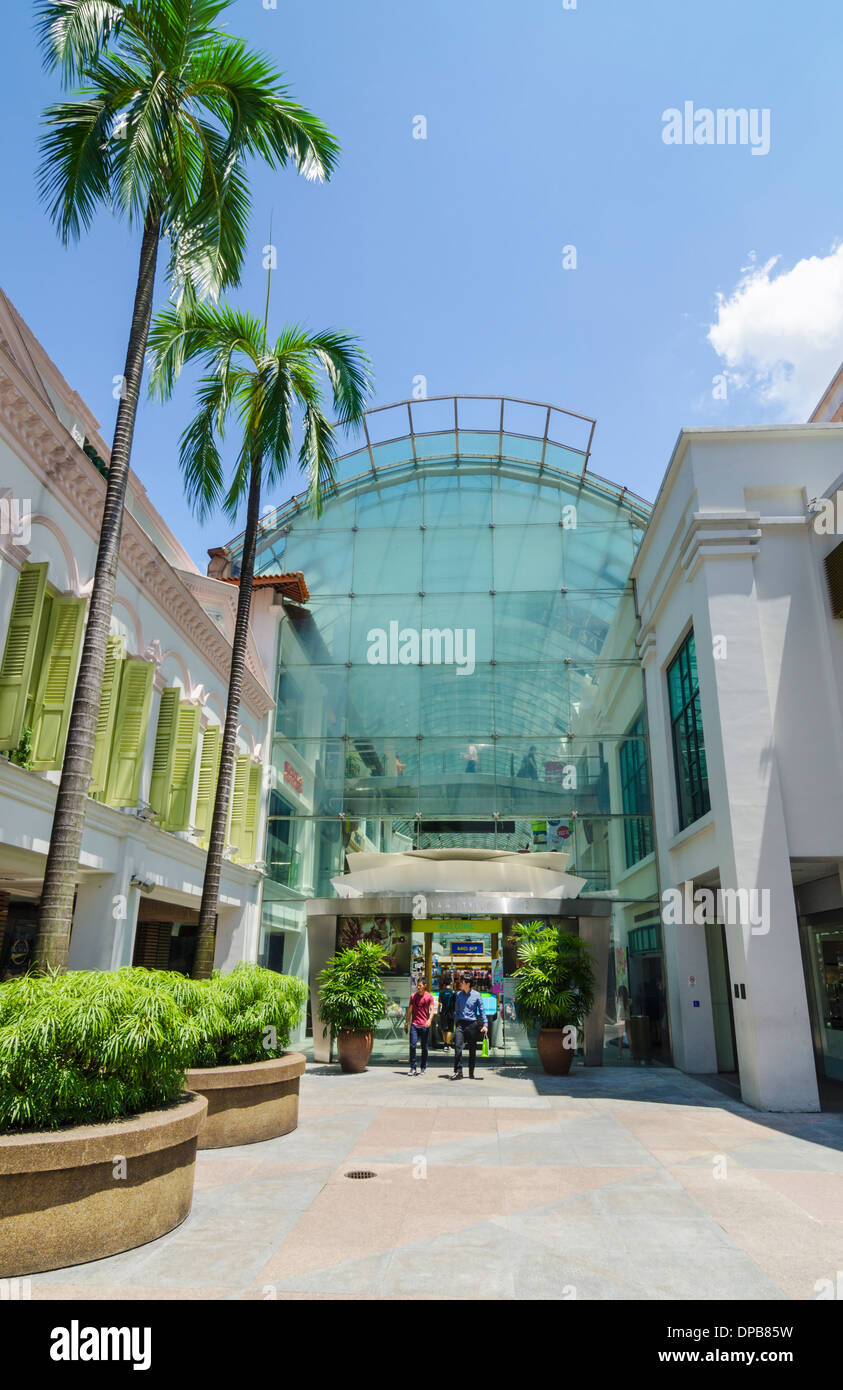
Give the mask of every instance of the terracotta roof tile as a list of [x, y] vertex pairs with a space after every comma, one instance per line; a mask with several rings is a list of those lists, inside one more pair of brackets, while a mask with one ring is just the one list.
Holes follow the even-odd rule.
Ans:
[[[295, 572], [279, 574], [267, 574], [255, 576], [253, 580], [253, 588], [273, 587], [280, 591], [284, 597], [301, 602], [307, 601], [310, 597], [303, 573]], [[225, 578], [222, 582], [239, 585], [239, 578]]]

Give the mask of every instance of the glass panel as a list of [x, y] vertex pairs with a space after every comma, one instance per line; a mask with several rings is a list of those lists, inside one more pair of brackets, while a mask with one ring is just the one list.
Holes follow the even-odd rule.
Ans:
[[509, 434], [504, 434], [502, 452], [502, 457], [519, 460], [525, 460], [537, 463], [541, 461], [542, 453], [542, 444], [541, 440], [522, 438]]
[[379, 526], [404, 527], [420, 526], [422, 519], [422, 490], [421, 481], [416, 475], [409, 479], [388, 485], [384, 480], [377, 486], [360, 493], [358, 497], [357, 525], [363, 529]]
[[561, 529], [564, 551], [564, 586], [571, 590], [584, 589], [610, 590], [626, 588], [629, 580], [629, 573], [634, 555], [631, 531], [628, 526], [595, 529], [581, 525], [579, 521], [575, 529]]
[[456, 594], [425, 596], [421, 604], [423, 627], [429, 634], [424, 647], [423, 658], [427, 664], [454, 664], [464, 669], [490, 662], [493, 656], [493, 625], [494, 601], [488, 594]]
[[280, 642], [280, 666], [319, 664], [323, 665], [344, 663], [348, 659], [349, 643], [350, 601], [346, 598], [312, 599], [305, 608], [288, 608], [286, 618], [281, 627]]
[[387, 594], [399, 591], [419, 591], [421, 587], [422, 534], [420, 530], [405, 530], [372, 529], [356, 536], [352, 587], [355, 594]]
[[493, 817], [495, 808], [494, 744], [488, 740], [478, 739], [474, 741], [439, 738], [425, 738], [421, 745], [421, 795], [420, 806], [423, 813], [460, 814], [470, 817]]
[[288, 761], [303, 777], [303, 786], [297, 805], [301, 806], [301, 798], [305, 799], [308, 808], [316, 815], [340, 814], [342, 807], [342, 794], [344, 775], [344, 763], [347, 745], [344, 739], [291, 739], [276, 737], [273, 743], [273, 765], [280, 795], [287, 795], [285, 765]]
[[495, 627], [494, 640], [494, 657], [497, 662], [559, 661], [569, 654], [565, 628], [569, 605], [561, 594], [552, 592], [516, 593], [498, 592], [494, 600]]
[[384, 815], [401, 816], [412, 820], [419, 808], [419, 742], [415, 737], [374, 739], [360, 737], [347, 742], [345, 760], [344, 808], [348, 813], [367, 817]]
[[496, 526], [518, 525], [544, 523], [558, 523], [560, 519], [562, 498], [558, 487], [535, 482], [531, 483], [521, 479], [513, 479], [502, 474], [494, 479], [493, 496], [493, 518]]
[[548, 441], [545, 457], [545, 466], [551, 467], [580, 476], [582, 472], [585, 460], [583, 455]]
[[522, 736], [533, 734], [546, 737], [552, 733], [567, 734], [572, 728], [572, 718], [570, 682], [570, 668], [563, 665], [526, 664], [495, 667], [495, 731], [499, 734]]
[[459, 448], [461, 456], [489, 456], [497, 458], [499, 454], [498, 442], [500, 436], [495, 432], [488, 433], [468, 431], [461, 429], [459, 433]]
[[310, 536], [328, 531], [343, 530], [348, 531], [355, 523], [356, 517], [357, 501], [355, 493], [344, 493], [340, 495], [327, 493], [323, 500], [323, 512], [318, 517], [305, 507], [286, 518], [286, 523], [289, 527], [291, 536]]
[[347, 732], [353, 736], [367, 735], [373, 738], [389, 735], [415, 736], [419, 730], [420, 668], [403, 666], [380, 667], [368, 666], [352, 667], [348, 674], [348, 699]]
[[493, 588], [491, 555], [493, 533], [490, 529], [473, 525], [460, 528], [439, 527], [424, 533], [424, 557], [422, 589], [427, 593], [459, 593], [483, 591], [487, 593]]
[[421, 626], [422, 600], [416, 595], [386, 593], [378, 597], [356, 598], [351, 603], [351, 626], [350, 659], [355, 666], [364, 664], [378, 668], [413, 664], [413, 633], [417, 634]]
[[335, 737], [344, 734], [347, 672], [345, 667], [313, 666], [280, 671], [275, 716], [275, 732], [290, 737], [302, 738]]
[[507, 736], [497, 739], [495, 751], [498, 792], [498, 810], [553, 816], [575, 810], [580, 814], [611, 812], [609, 770], [603, 743], [558, 739], [519, 739]]
[[492, 586], [496, 591], [528, 591], [560, 589], [564, 585], [563, 560], [563, 539], [566, 534], [560, 526], [543, 524], [524, 528], [496, 527], [492, 534], [494, 538], [494, 582]]
[[423, 437], [416, 436], [416, 455], [419, 459], [438, 458], [455, 454], [456, 448], [456, 437], [454, 432], [449, 432]]
[[429, 666], [421, 670], [422, 712], [421, 732], [426, 735], [455, 736], [474, 743], [481, 737], [488, 737], [493, 729], [493, 690], [492, 667], [478, 667], [472, 675], [459, 675], [460, 667]]
[[343, 533], [290, 535], [284, 563], [290, 572], [301, 570], [304, 574], [309, 591], [314, 596], [329, 594], [348, 594], [352, 587], [352, 544], [353, 534], [350, 530]]
[[335, 466], [335, 476], [338, 481], [349, 480], [367, 472], [371, 467], [368, 450], [364, 448], [353, 452], [338, 460]]
[[474, 526], [491, 521], [491, 479], [489, 474], [459, 469], [455, 459], [453, 468], [446, 473], [426, 476], [424, 482], [424, 519], [426, 526], [431, 527], [462, 524]]
[[386, 468], [412, 459], [412, 447], [409, 439], [401, 439], [373, 446], [373, 453], [376, 468]]

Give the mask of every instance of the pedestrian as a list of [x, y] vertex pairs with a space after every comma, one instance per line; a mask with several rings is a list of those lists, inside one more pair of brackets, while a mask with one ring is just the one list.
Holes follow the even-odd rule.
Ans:
[[467, 752], [463, 752], [461, 755], [465, 762], [465, 773], [477, 773], [479, 765], [479, 756], [476, 744], [470, 740], [468, 744]]
[[[404, 1027], [405, 1033], [409, 1032], [409, 1044], [410, 1076], [424, 1075], [427, 1067], [430, 1027], [435, 1007], [433, 995], [428, 991], [424, 976], [420, 976], [417, 981], [406, 1012]], [[420, 1046], [420, 1071], [416, 1065], [416, 1054]]]
[[481, 1033], [485, 1036], [488, 1032], [488, 1026], [482, 998], [479, 992], [472, 987], [470, 975], [460, 976], [455, 1008], [455, 1031], [454, 1074], [448, 1079], [453, 1080], [463, 1079], [462, 1064], [462, 1052], [465, 1047], [468, 1051], [469, 1079], [474, 1079], [476, 1054], [478, 1037]]

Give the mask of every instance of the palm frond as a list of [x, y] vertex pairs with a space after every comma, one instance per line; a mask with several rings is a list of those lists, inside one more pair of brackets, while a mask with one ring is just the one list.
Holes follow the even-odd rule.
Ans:
[[91, 97], [77, 102], [57, 104], [48, 108], [44, 116], [45, 131], [40, 141], [40, 160], [37, 176], [39, 195], [47, 206], [49, 215], [64, 242], [77, 239], [91, 223], [98, 206], [108, 201], [111, 195], [111, 159], [109, 149], [113, 112], [102, 98]]
[[44, 66], [49, 70], [60, 69], [63, 81], [68, 85], [92, 69], [109, 40], [117, 37], [124, 21], [127, 6], [117, 0], [37, 0], [35, 22], [36, 35]]

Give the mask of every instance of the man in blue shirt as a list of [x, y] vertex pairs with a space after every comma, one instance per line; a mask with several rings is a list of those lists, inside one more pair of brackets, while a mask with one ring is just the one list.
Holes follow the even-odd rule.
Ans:
[[459, 978], [455, 1006], [454, 1074], [448, 1079], [453, 1080], [463, 1079], [462, 1064], [462, 1051], [466, 1046], [469, 1056], [469, 1079], [474, 1079], [477, 1042], [479, 1033], [487, 1034], [488, 1028], [482, 997], [472, 986], [470, 976], [463, 976]]

